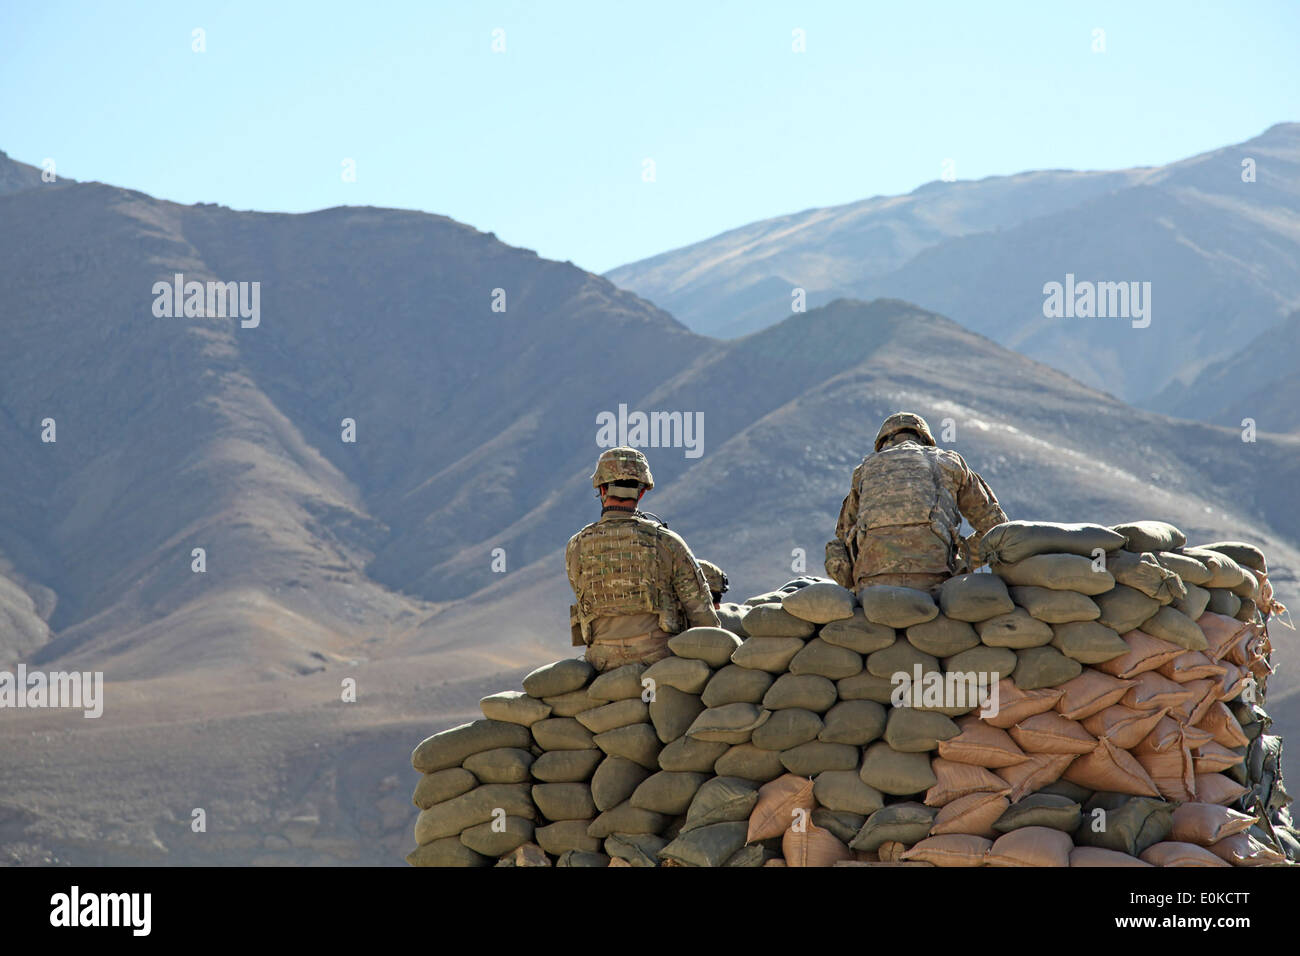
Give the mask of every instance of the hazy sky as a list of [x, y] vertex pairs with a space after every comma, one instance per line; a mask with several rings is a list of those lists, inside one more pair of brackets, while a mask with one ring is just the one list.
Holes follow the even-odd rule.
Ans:
[[[396, 206], [445, 214], [541, 254], [598, 271], [696, 241], [758, 218], [909, 190], [940, 177], [945, 158], [961, 180], [1041, 168], [1107, 168], [1158, 164], [1249, 138], [1277, 122], [1300, 119], [1300, 2], [925, 2], [657, 2], [193, 3], [22, 3], [0, 0], [0, 149], [33, 165], [52, 157], [63, 175], [112, 183], [181, 202], [214, 201], [240, 209], [303, 211], [344, 204]], [[793, 52], [795, 29], [804, 31], [807, 52]], [[194, 29], [203, 29], [206, 52], [194, 52]], [[342, 180], [346, 159], [355, 161], [355, 183]], [[1094, 30], [1104, 30], [1104, 52], [1094, 52]], [[504, 31], [504, 53], [492, 50], [497, 29]], [[654, 182], [644, 181], [647, 158], [654, 161]]]

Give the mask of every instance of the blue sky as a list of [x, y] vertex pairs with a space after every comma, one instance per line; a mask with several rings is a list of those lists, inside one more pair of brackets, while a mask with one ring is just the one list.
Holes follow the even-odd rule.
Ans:
[[[910, 189], [940, 177], [945, 158], [961, 180], [1041, 168], [1109, 168], [1158, 164], [1250, 138], [1277, 122], [1300, 119], [1300, 3], [1290, 0], [1241, 4], [1189, 2], [753, 2], [303, 3], [34, 3], [0, 0], [0, 149], [33, 165], [52, 157], [63, 175], [112, 183], [181, 202], [213, 201], [241, 209], [303, 211], [351, 203], [413, 208], [451, 216], [520, 246], [597, 271], [693, 242], [756, 219]], [[794, 29], [805, 31], [807, 52], [792, 52]], [[356, 182], [343, 182], [343, 160], [355, 160]], [[192, 50], [194, 29], [205, 31], [206, 52]], [[1105, 52], [1093, 52], [1096, 29], [1105, 30]], [[655, 182], [643, 181], [644, 160], [654, 160]], [[504, 30], [505, 52], [492, 51], [496, 29]]]

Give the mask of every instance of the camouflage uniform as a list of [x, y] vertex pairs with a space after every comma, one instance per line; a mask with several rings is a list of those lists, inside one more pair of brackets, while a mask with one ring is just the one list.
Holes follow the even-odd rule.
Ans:
[[704, 575], [708, 587], [713, 597], [715, 606], [721, 601], [721, 597], [729, 590], [729, 583], [726, 573], [717, 565], [705, 560], [696, 559]]
[[[990, 487], [956, 452], [937, 447], [926, 422], [919, 416], [899, 412], [886, 419], [877, 435], [874, 453], [866, 456], [853, 473], [850, 491], [843, 502], [836, 529], [836, 539], [827, 545], [826, 570], [831, 577], [846, 587], [897, 585], [932, 591], [947, 578], [966, 569], [970, 553], [978, 554], [978, 540], [991, 528], [1007, 519]], [[918, 433], [920, 442], [909, 439], [884, 447], [890, 439], [905, 429]], [[963, 514], [976, 530], [969, 540], [961, 540], [959, 529]]]
[[[689, 626], [719, 626], [705, 577], [684, 540], [652, 515], [606, 505], [599, 520], [583, 528], [569, 540], [566, 550], [566, 570], [577, 601], [570, 609], [574, 645], [587, 645], [586, 659], [600, 671], [637, 661], [649, 663], [669, 656], [667, 641]], [[650, 489], [654, 482], [643, 454], [631, 448], [615, 448], [602, 455], [592, 478], [594, 488], [607, 484], [607, 497], [636, 497], [606, 483], [629, 478]]]

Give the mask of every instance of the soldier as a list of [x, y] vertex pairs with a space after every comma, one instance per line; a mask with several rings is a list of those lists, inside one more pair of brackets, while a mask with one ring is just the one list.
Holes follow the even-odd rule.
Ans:
[[723, 596], [729, 588], [728, 578], [724, 571], [718, 566], [706, 560], [697, 560], [712, 596], [714, 610], [720, 609]]
[[[990, 487], [956, 452], [938, 448], [925, 420], [913, 413], [897, 413], [885, 419], [876, 437], [875, 450], [856, 467], [838, 519], [835, 539], [826, 545], [826, 572], [841, 585], [857, 589], [873, 585], [893, 585], [917, 588], [934, 593], [946, 578], [978, 566], [979, 542], [988, 530], [1007, 519]], [[975, 529], [970, 537], [962, 540], [959, 531], [963, 514]]]
[[654, 484], [645, 455], [632, 447], [617, 447], [601, 454], [591, 479], [602, 503], [601, 518], [572, 536], [566, 548], [566, 571], [578, 602], [571, 607], [571, 628], [574, 646], [587, 645], [585, 659], [601, 672], [634, 661], [650, 663], [669, 656], [668, 639], [690, 626], [719, 626], [704, 575], [684, 540], [653, 515], [636, 510], [637, 502]]

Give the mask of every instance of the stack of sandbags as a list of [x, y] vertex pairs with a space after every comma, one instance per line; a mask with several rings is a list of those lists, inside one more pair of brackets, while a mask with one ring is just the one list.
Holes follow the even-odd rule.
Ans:
[[[727, 628], [693, 628], [672, 639], [670, 658], [596, 674], [581, 660], [558, 661], [527, 676], [523, 690], [483, 699], [484, 720], [434, 736], [416, 748], [415, 766], [428, 775], [415, 795], [421, 814], [412, 862], [438, 865], [501, 864], [746, 866], [881, 863], [917, 865], [1252, 865], [1277, 863], [1298, 850], [1280, 774], [1280, 745], [1261, 706], [1270, 666], [1266, 621], [1274, 606], [1263, 555], [1240, 542], [1188, 548], [1180, 531], [1157, 521], [1115, 526], [1007, 522], [984, 536], [992, 573], [966, 574], [947, 581], [936, 596], [907, 588], [877, 587], [855, 594], [825, 579], [803, 578], [734, 606]], [[1180, 839], [1173, 816], [1181, 806], [1222, 808], [1252, 821]], [[485, 818], [504, 797], [496, 786], [527, 797], [492, 821]]]

